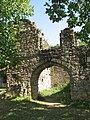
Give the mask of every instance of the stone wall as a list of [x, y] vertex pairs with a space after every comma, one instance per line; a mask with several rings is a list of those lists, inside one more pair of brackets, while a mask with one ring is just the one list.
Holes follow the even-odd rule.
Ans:
[[[8, 85], [11, 86], [12, 86], [11, 89], [13, 92], [13, 86], [16, 86], [16, 84], [18, 84], [21, 90], [19, 92], [22, 92], [20, 93], [21, 97], [23, 94], [24, 96], [27, 95], [30, 90], [30, 78], [27, 77], [30, 76], [30, 73], [32, 68], [28, 68], [28, 66], [35, 66], [32, 64], [36, 64], [34, 63], [36, 58], [32, 58], [36, 51], [36, 54], [38, 50], [45, 50], [49, 48], [49, 46], [47, 42], [45, 41], [44, 34], [40, 32], [40, 30], [36, 27], [35, 23], [28, 20], [23, 20], [23, 21], [21, 20], [19, 24], [20, 28], [19, 27], [20, 31], [20, 35], [19, 39], [17, 43], [18, 54], [20, 55], [20, 59], [22, 60], [20, 65], [17, 66], [16, 70], [13, 70], [10, 76], [11, 80], [10, 80]], [[41, 73], [41, 76], [39, 78], [38, 85], [39, 91], [42, 90], [48, 89], [55, 86], [55, 84], [60, 85], [61, 85], [61, 83], [62, 79], [60, 77], [59, 82], [57, 82], [58, 78], [57, 79], [57, 74], [59, 75], [57, 72], [56, 76], [53, 71], [53, 74], [51, 79], [50, 73], [50, 69], [45, 69], [43, 73]], [[27, 56], [30, 57], [30, 60], [27, 58], [26, 58]], [[17, 93], [17, 89], [16, 88], [16, 94], [19, 94], [19, 93]], [[54, 80], [53, 76], [54, 78], [55, 77], [55, 82]], [[56, 68], [55, 71], [57, 71]], [[57, 83], [61, 82], [60, 83], [60, 84]], [[17, 79], [19, 78], [20, 80]], [[64, 83], [63, 81], [62, 84]], [[51, 85], [52, 82], [52, 87]], [[14, 94], [15, 94], [15, 93], [11, 93]], [[48, 80], [47, 78], [48, 76]], [[43, 78], [43, 82], [42, 80]], [[14, 88], [15, 89], [15, 87]]]
[[70, 77], [70, 81], [71, 97], [74, 100], [90, 100], [90, 64], [88, 60], [87, 62], [87, 56], [89, 57], [90, 55], [88, 51], [90, 51], [90, 46], [82, 47], [77, 46], [77, 41], [73, 30], [68, 28], [67, 28], [62, 31], [61, 30], [60, 39], [60, 48], [56, 48], [48, 49], [46, 42], [43, 43], [44, 39], [45, 40], [43, 35], [35, 25], [34, 23], [29, 21], [30, 20], [25, 20], [20, 22], [20, 37], [17, 43], [17, 47], [20, 63], [13, 69], [8, 69], [7, 74], [8, 79], [7, 80], [8, 87], [8, 91], [11, 91], [13, 96], [14, 95], [26, 96], [30, 96], [34, 99], [37, 99], [38, 95], [38, 79], [41, 72], [46, 68], [48, 68], [54, 66], [58, 66], [63, 68], [65, 72], [66, 71], [67, 71]]
[[19, 38], [17, 44], [17, 51], [19, 56], [20, 62], [16, 67], [15, 69], [8, 69], [7, 73], [8, 79], [7, 83], [8, 85], [8, 91], [14, 91], [10, 94], [15, 95], [25, 96], [29, 95], [29, 97], [31, 93], [30, 80], [31, 74], [33, 70], [34, 65], [35, 67], [36, 60], [39, 58], [36, 58], [36, 54], [38, 50], [48, 49], [48, 43], [45, 41], [44, 34], [40, 32], [40, 30], [36, 27], [35, 23], [25, 19], [26, 20], [21, 20], [19, 23], [20, 29], [19, 27], [20, 33]]
[[[71, 96], [73, 100], [90, 100], [90, 86], [89, 88], [90, 84], [90, 63], [87, 63], [86, 58], [88, 49], [90, 52], [90, 47], [88, 46], [84, 46], [86, 47], [82, 46], [82, 47], [77, 46], [77, 40], [75, 36], [74, 31], [69, 29], [65, 29], [65, 30], [61, 32], [60, 37], [61, 35], [61, 46], [63, 57], [62, 56], [62, 61], [66, 64], [67, 68], [71, 71], [70, 74], [71, 78], [70, 83], [71, 81]], [[90, 57], [90, 54], [89, 55]]]
[[52, 66], [51, 69], [51, 86], [53, 87], [62, 86], [69, 83], [70, 81], [70, 77], [67, 72], [68, 71], [63, 71], [65, 70], [60, 67], [56, 66]]

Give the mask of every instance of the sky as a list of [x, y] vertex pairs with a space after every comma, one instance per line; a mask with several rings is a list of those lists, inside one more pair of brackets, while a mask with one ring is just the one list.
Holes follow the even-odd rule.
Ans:
[[59, 44], [60, 44], [60, 40], [59, 35], [60, 31], [67, 27], [67, 24], [65, 20], [58, 23], [52, 23], [52, 21], [50, 21], [48, 16], [49, 15], [45, 14], [45, 6], [44, 5], [46, 1], [49, 1], [47, 0], [31, 0], [30, 4], [31, 2], [31, 5], [35, 6], [34, 7], [34, 16], [30, 17], [29, 19], [34, 22], [35, 22], [36, 25], [41, 31], [42, 32], [44, 33], [44, 36], [46, 40], [49, 44], [53, 46]]

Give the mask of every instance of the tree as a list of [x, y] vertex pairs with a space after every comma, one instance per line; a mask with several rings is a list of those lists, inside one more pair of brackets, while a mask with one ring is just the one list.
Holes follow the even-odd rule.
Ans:
[[19, 30], [18, 28], [18, 24], [19, 20], [27, 17], [28, 16], [34, 15], [33, 14], [33, 8], [30, 4], [30, 0], [0, 0], [0, 70], [5, 69], [8, 67], [6, 66], [13, 67], [18, 63], [18, 55], [16, 51], [16, 44]]
[[63, 18], [67, 18], [68, 27], [72, 28], [78, 26], [82, 27], [81, 28], [81, 31], [76, 33], [78, 34], [77, 35], [78, 39], [79, 39], [89, 45], [90, 45], [90, 0], [48, 0], [50, 1], [46, 2], [45, 7], [46, 5], [46, 15], [47, 13], [51, 21], [52, 20], [54, 22], [58, 22], [62, 20]]

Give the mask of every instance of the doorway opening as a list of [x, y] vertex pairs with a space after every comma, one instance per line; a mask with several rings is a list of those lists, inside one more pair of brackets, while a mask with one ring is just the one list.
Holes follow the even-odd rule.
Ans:
[[38, 100], [43, 101], [57, 103], [63, 103], [67, 101], [67, 99], [68, 99], [72, 98], [70, 96], [70, 77], [67, 71], [66, 71], [62, 68], [59, 66], [51, 66], [53, 67], [49, 67], [43, 70], [40, 74], [38, 80]]

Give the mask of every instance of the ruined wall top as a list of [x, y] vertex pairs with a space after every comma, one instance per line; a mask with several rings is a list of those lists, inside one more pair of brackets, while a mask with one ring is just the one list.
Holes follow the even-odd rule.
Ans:
[[28, 54], [33, 53], [38, 50], [45, 49], [47, 49], [49, 46], [47, 42], [45, 40], [44, 35], [37, 27], [34, 22], [29, 21], [31, 20], [23, 19], [25, 20], [20, 20], [19, 25], [19, 29], [20, 33], [18, 43], [17, 41], [17, 45], [18, 53], [22, 56], [28, 56]]
[[60, 46], [62, 47], [66, 45], [67, 47], [67, 45], [72, 46], [77, 46], [77, 41], [74, 30], [70, 28], [65, 28], [65, 29], [61, 31], [60, 36]]

